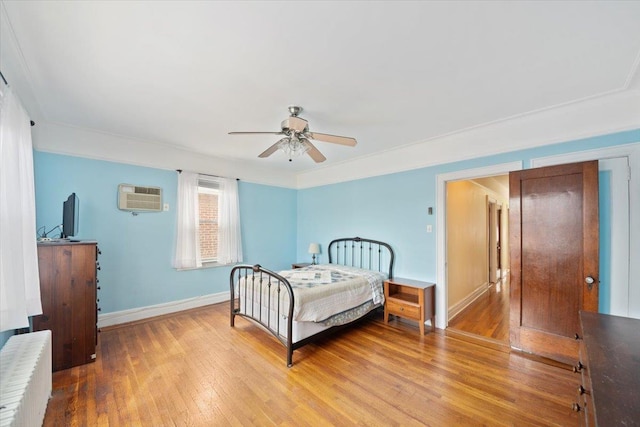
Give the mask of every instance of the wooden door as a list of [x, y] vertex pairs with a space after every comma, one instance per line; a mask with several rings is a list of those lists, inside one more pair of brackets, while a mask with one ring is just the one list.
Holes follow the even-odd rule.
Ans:
[[575, 363], [578, 356], [578, 343], [574, 338], [580, 329], [579, 310], [598, 311], [598, 255], [599, 233], [598, 210], [598, 161], [587, 162], [524, 170], [510, 173], [510, 216], [511, 286], [510, 309], [510, 337], [511, 347], [567, 363]]

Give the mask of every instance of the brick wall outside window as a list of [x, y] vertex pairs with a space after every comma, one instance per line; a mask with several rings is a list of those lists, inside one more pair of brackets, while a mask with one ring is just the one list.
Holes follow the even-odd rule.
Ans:
[[202, 260], [212, 260], [217, 258], [218, 246], [218, 195], [207, 192], [199, 192], [199, 207], [200, 229], [199, 235], [200, 241], [200, 252]]

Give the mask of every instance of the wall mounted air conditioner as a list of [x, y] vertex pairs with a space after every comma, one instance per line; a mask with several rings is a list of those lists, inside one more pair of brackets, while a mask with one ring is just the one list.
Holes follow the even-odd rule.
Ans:
[[119, 184], [118, 189], [118, 207], [120, 210], [140, 212], [157, 212], [162, 211], [162, 189], [158, 187], [146, 187], [127, 184]]

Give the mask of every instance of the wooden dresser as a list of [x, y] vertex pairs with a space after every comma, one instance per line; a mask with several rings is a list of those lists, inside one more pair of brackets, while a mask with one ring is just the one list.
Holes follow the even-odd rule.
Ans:
[[583, 425], [594, 426], [640, 426], [640, 320], [582, 311], [580, 315], [582, 333], [580, 351], [580, 360], [574, 370], [582, 375], [582, 383], [578, 389], [578, 400], [573, 409], [582, 413], [581, 421]]
[[60, 370], [94, 361], [96, 356], [97, 334], [97, 271], [98, 267], [97, 258], [98, 250], [96, 241], [67, 242], [58, 241], [38, 244], [38, 256], [40, 283], [43, 314], [33, 318], [33, 327], [34, 331], [45, 330], [52, 330], [52, 365], [54, 371]]

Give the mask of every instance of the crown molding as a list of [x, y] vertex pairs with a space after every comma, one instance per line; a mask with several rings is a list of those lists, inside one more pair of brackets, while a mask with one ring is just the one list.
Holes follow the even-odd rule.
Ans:
[[50, 122], [39, 122], [32, 130], [34, 149], [45, 152], [141, 166], [169, 170], [179, 169], [241, 179], [242, 181], [287, 188], [295, 188], [295, 175], [263, 168], [244, 162], [220, 158], [175, 147], [170, 145], [153, 142]]
[[509, 152], [640, 128], [640, 91], [628, 90], [536, 112], [438, 137], [414, 144], [311, 171], [304, 172], [297, 174], [297, 188], [302, 189], [411, 170], [430, 166]]

